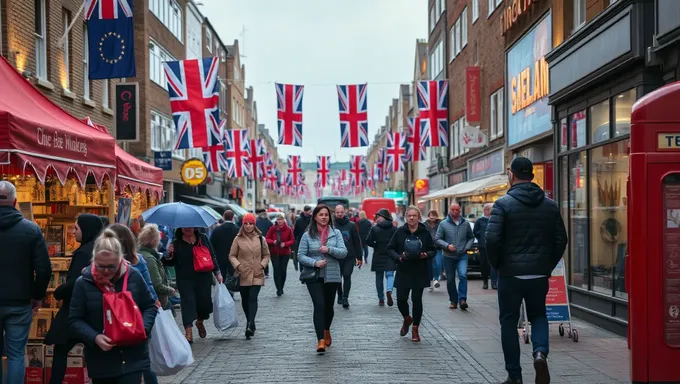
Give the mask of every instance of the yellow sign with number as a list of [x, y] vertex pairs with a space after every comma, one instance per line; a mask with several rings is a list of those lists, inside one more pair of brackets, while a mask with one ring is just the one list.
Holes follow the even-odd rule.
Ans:
[[208, 175], [208, 171], [206, 165], [200, 159], [194, 158], [186, 161], [182, 164], [181, 169], [181, 178], [187, 185], [192, 186], [196, 186], [200, 185], [207, 179]]

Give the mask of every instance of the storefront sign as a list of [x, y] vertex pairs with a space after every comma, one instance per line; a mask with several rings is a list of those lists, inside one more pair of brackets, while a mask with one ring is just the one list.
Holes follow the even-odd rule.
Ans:
[[674, 133], [658, 133], [658, 139], [657, 150], [680, 150], [680, 134]]
[[138, 83], [119, 83], [115, 85], [115, 112], [116, 134], [116, 140], [123, 141], [139, 141], [139, 100]]
[[46, 147], [69, 151], [82, 154], [86, 157], [88, 153], [88, 148], [87, 141], [80, 139], [77, 137], [67, 134], [61, 135], [56, 130], [51, 132], [41, 127], [37, 127], [36, 132], [36, 140], [39, 145]]
[[406, 200], [408, 199], [407, 194], [405, 191], [386, 191], [383, 193], [383, 197], [393, 199], [398, 201], [401, 200]]
[[553, 271], [549, 280], [549, 290], [546, 296], [546, 314], [549, 321], [569, 321], [569, 303], [567, 297], [567, 291], [564, 265], [564, 261], [560, 259], [560, 261]]
[[515, 26], [520, 18], [532, 9], [541, 0], [512, 0], [505, 3], [509, 5], [501, 12], [501, 34], [505, 35], [508, 30]]
[[466, 172], [468, 171], [460, 171], [449, 175], [449, 186], [453, 186], [460, 183], [464, 182], [466, 178]]
[[423, 196], [428, 194], [429, 192], [429, 186], [428, 179], [419, 179], [415, 181], [414, 186], [414, 190], [415, 196]]
[[507, 104], [508, 126], [508, 145], [512, 146], [535, 136], [551, 130], [550, 109], [548, 104], [549, 84], [549, 76], [548, 65], [544, 57], [552, 48], [552, 30], [551, 15], [549, 14], [529, 32], [512, 48], [508, 51], [506, 59], [507, 65], [507, 81], [506, 86], [509, 100]]
[[468, 180], [472, 180], [491, 175], [503, 173], [504, 169], [503, 167], [504, 157], [503, 148], [469, 161], [468, 164]]
[[481, 123], [480, 75], [480, 67], [478, 66], [466, 67], [466, 94], [465, 105], [466, 117], [468, 124], [475, 125]]
[[186, 161], [182, 164], [181, 171], [181, 177], [184, 183], [190, 186], [197, 186], [202, 184], [206, 179], [208, 175], [208, 171], [206, 166], [201, 160], [194, 158]]
[[162, 152], [154, 152], [154, 165], [159, 168], [163, 170], [172, 170], [172, 151], [164, 151]]

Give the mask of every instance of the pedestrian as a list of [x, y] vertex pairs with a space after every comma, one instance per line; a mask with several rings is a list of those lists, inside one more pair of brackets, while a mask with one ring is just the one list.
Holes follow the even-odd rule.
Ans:
[[[33, 314], [40, 306], [46, 294], [52, 271], [51, 265], [46, 244], [39, 226], [25, 218], [17, 208], [16, 189], [12, 183], [2, 180], [0, 184], [0, 242], [5, 250], [0, 261], [0, 343], [0, 348], [3, 344], [7, 360], [6, 383], [23, 383], [25, 375], [25, 352]], [[0, 377], [2, 377], [2, 372], [0, 367]]]
[[351, 222], [346, 213], [344, 205], [340, 204], [335, 207], [334, 223], [334, 227], [341, 233], [348, 253], [346, 258], [340, 260], [341, 270], [343, 283], [338, 288], [338, 304], [342, 304], [343, 308], [348, 309], [350, 305], [348, 299], [351, 288], [351, 277], [355, 264], [361, 267], [363, 250], [359, 236], [358, 230], [355, 223]]
[[[263, 236], [267, 234], [269, 230], [273, 225], [266, 212], [266, 210], [257, 210], [256, 226], [260, 232]], [[269, 278], [269, 265], [267, 265], [264, 271], [265, 274], [265, 278]]]
[[286, 280], [287, 272], [287, 268], [291, 253], [291, 246], [294, 246], [295, 241], [292, 229], [287, 224], [284, 215], [282, 214], [277, 216], [275, 225], [271, 227], [266, 235], [267, 242], [270, 248], [272, 264], [274, 271], [274, 279], [277, 291], [277, 297], [284, 294], [284, 287]]
[[517, 335], [517, 328], [522, 300], [526, 306], [527, 319], [531, 326], [531, 340], [533, 348], [533, 361], [537, 384], [545, 384], [550, 382], [547, 360], [549, 349], [549, 326], [546, 314], [546, 298], [549, 288], [549, 277], [562, 257], [567, 245], [567, 233], [558, 207], [533, 180], [533, 164], [528, 158], [518, 157], [512, 161], [507, 180], [511, 186], [506, 195], [497, 200], [493, 206], [486, 232], [485, 245], [491, 266], [498, 270], [498, 292], [499, 316], [501, 327], [501, 339], [508, 377], [504, 384], [522, 384], [520, 357], [521, 352]]
[[295, 255], [294, 266], [296, 270], [298, 270], [297, 249], [298, 251], [300, 241], [302, 236], [307, 230], [311, 221], [312, 209], [310, 205], [304, 205], [303, 211], [295, 221], [294, 227], [295, 247]]
[[364, 263], [368, 265], [369, 249], [366, 240], [371, 229], [373, 225], [372, 225], [371, 221], [367, 219], [366, 212], [361, 210], [359, 213], [359, 220], [357, 223], [359, 234], [363, 251]]
[[[449, 208], [449, 213], [446, 219], [440, 223], [436, 233], [436, 244], [443, 249], [443, 256], [444, 267], [447, 272], [447, 289], [450, 303], [449, 309], [457, 309], [460, 303], [460, 310], [467, 310], [468, 306], [467, 299], [467, 278], [468, 258], [467, 251], [471, 249], [474, 242], [474, 236], [471, 226], [461, 214], [461, 207], [456, 203], [452, 203]], [[456, 274], [459, 280], [458, 289], [456, 289]]]
[[224, 275], [225, 277], [234, 275], [234, 271], [229, 259], [229, 253], [234, 240], [239, 231], [239, 228], [234, 221], [234, 212], [231, 210], [226, 210], [223, 214], [224, 223], [217, 227], [210, 236], [210, 241], [213, 247], [220, 270]]
[[[419, 328], [423, 312], [423, 304], [422, 297], [424, 289], [430, 285], [430, 259], [435, 256], [436, 250], [430, 234], [421, 220], [421, 212], [416, 206], [410, 206], [406, 211], [406, 224], [398, 228], [392, 237], [388, 246], [388, 251], [393, 260], [397, 263], [397, 270], [395, 280], [395, 287], [397, 291], [397, 302], [398, 308], [403, 317], [403, 322], [400, 332], [402, 337], [408, 333], [409, 326], [413, 325], [411, 331], [412, 341], [420, 343]], [[413, 305], [412, 317], [409, 312], [408, 295], [410, 294]]]
[[170, 309], [169, 303], [169, 298], [175, 295], [175, 289], [169, 285], [166, 274], [161, 261], [161, 257], [157, 250], [160, 243], [160, 232], [156, 224], [146, 224], [139, 233], [138, 240], [140, 248], [139, 253], [146, 262], [153, 287], [162, 308], [166, 309]]
[[[205, 338], [207, 334], [204, 323], [209, 317], [213, 310], [211, 294], [214, 275], [219, 284], [223, 282], [218, 263], [214, 253], [209, 244], [207, 237], [199, 232], [196, 228], [189, 227], [176, 229], [172, 243], [168, 246], [168, 255], [162, 260], [165, 265], [175, 267], [177, 288], [180, 294], [180, 302], [182, 318], [186, 338], [189, 343], [193, 343], [193, 325], [195, 320], [200, 339]], [[207, 272], [198, 272], [194, 267], [195, 253], [210, 253], [214, 270]]]
[[256, 330], [255, 318], [258, 310], [258, 297], [261, 287], [264, 286], [264, 270], [269, 265], [270, 257], [270, 252], [265, 240], [260, 231], [256, 226], [256, 217], [252, 214], [247, 214], [243, 216], [242, 226], [232, 245], [229, 257], [231, 263], [239, 277], [240, 283], [240, 290], [242, 305], [247, 321], [245, 335], [248, 340], [253, 336]]
[[57, 287], [53, 293], [55, 300], [62, 300], [62, 305], [52, 321], [50, 329], [46, 335], [43, 343], [47, 345], [54, 345], [52, 369], [50, 384], [62, 384], [66, 373], [68, 354], [75, 345], [80, 342], [70, 336], [68, 320], [70, 303], [74, 285], [76, 281], [81, 275], [82, 270], [90, 264], [95, 241], [103, 228], [103, 222], [100, 217], [90, 214], [80, 214], [77, 218], [75, 225], [75, 239], [80, 245], [73, 253], [66, 277], [66, 281]]
[[110, 223], [108, 216], [100, 215], [102, 216], [99, 216], [102, 222], [103, 228], [107, 227]]
[[82, 276], [76, 281], [70, 305], [69, 323], [71, 331], [76, 338], [84, 342], [84, 353], [87, 363], [88, 375], [92, 378], [93, 384], [137, 384], [141, 382], [143, 372], [150, 371], [150, 364], [147, 339], [135, 345], [121, 347], [115, 345], [109, 337], [103, 334], [104, 324], [103, 297], [104, 292], [122, 292], [127, 278], [127, 288], [142, 316], [146, 335], [150, 335], [157, 313], [155, 302], [140, 273], [125, 261], [121, 244], [113, 230], [105, 229], [94, 244], [92, 265], [84, 269]]
[[306, 285], [313, 303], [313, 320], [317, 341], [317, 353], [325, 353], [326, 348], [331, 347], [332, 339], [330, 331], [334, 314], [334, 301], [336, 293], [340, 286], [342, 278], [340, 260], [344, 259], [348, 254], [342, 234], [338, 230], [333, 228], [330, 208], [323, 204], [319, 204], [313, 210], [311, 222], [306, 232], [302, 235], [298, 251], [298, 256], [301, 267], [308, 268], [317, 268], [319, 278], [312, 282], [307, 282]]
[[477, 219], [474, 225], [473, 233], [477, 241], [480, 258], [480, 266], [483, 283], [483, 289], [488, 289], [488, 284], [489, 276], [491, 279], [491, 286], [493, 290], [497, 289], [497, 279], [496, 270], [490, 266], [487, 254], [485, 238], [487, 226], [489, 221], [489, 218], [493, 204], [492, 203], [488, 203], [483, 206], [483, 216]]
[[286, 217], [288, 226], [294, 229], [296, 222], [296, 212], [295, 208], [290, 208], [289, 212]]
[[425, 225], [429, 232], [434, 242], [435, 242], [436, 252], [434, 259], [432, 260], [431, 267], [432, 279], [430, 284], [429, 291], [433, 292], [434, 288], [439, 288], [440, 284], [439, 281], [442, 273], [443, 257], [441, 248], [436, 245], [436, 232], [442, 220], [439, 217], [437, 210], [430, 210], [428, 213], [428, 218], [425, 222]]
[[[394, 283], [394, 272], [397, 268], [396, 264], [390, 255], [387, 249], [391, 239], [397, 229], [393, 224], [392, 217], [387, 209], [380, 209], [376, 214], [375, 219], [376, 225], [370, 229], [366, 242], [368, 246], [374, 248], [371, 267], [371, 271], [375, 272], [376, 289], [379, 301], [379, 306], [385, 306], [385, 293], [387, 296], [387, 305], [391, 307], [394, 303], [392, 294]], [[386, 293], [384, 283], [385, 279], [387, 283]]]

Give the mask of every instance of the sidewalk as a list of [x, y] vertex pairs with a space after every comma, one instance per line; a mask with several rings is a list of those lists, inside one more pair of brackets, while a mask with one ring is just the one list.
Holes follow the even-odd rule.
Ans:
[[[272, 278], [268, 279], [260, 295], [256, 337], [246, 342], [243, 332], [245, 323], [240, 306], [240, 297], [236, 294], [242, 326], [223, 334], [212, 327], [212, 320], [208, 321], [208, 339], [198, 339], [197, 334], [193, 347], [196, 362], [177, 376], [160, 378], [161, 383], [409, 383], [417, 382], [499, 383], [506, 378], [500, 341], [495, 291], [483, 291], [479, 280], [470, 280], [468, 312], [449, 310], [445, 285], [431, 293], [424, 293], [425, 314], [421, 327], [422, 342], [417, 344], [399, 336], [401, 317], [396, 307], [378, 307], [373, 274], [368, 266], [354, 272], [348, 311], [337, 305], [333, 328], [333, 348], [323, 356], [315, 354], [316, 341], [312, 321], [312, 306], [306, 287], [300, 283], [291, 264], [284, 296], [276, 297]], [[579, 321], [575, 321], [580, 336], [578, 343], [558, 336], [557, 325], [551, 327], [551, 348], [549, 363], [553, 383], [628, 383], [628, 353], [626, 339]], [[533, 383], [534, 379], [531, 361], [531, 345], [522, 344], [525, 383]]]

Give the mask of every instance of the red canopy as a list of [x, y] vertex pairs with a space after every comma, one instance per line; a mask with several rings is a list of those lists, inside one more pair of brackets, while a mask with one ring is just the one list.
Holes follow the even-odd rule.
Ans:
[[53, 103], [12, 67], [3, 56], [0, 60], [0, 87], [3, 91], [3, 95], [0, 99], [0, 164], [16, 167], [22, 172], [28, 167], [32, 168], [40, 181], [44, 182], [48, 170], [52, 168], [61, 182], [65, 183], [68, 174], [73, 171], [83, 187], [89, 174], [93, 175], [96, 182], [100, 186], [106, 174], [112, 181], [115, 177], [115, 140], [110, 136], [88, 126]]
[[[156, 194], [159, 199], [162, 195], [163, 185], [162, 186], [163, 174], [163, 170], [141, 160], [129, 154], [117, 145], [115, 145], [116, 167], [117, 182], [120, 191], [124, 191], [127, 186], [133, 191], [138, 190], [143, 191], [147, 191], [151, 194]], [[94, 123], [88, 116], [83, 120], [87, 125], [107, 134], [109, 133], [104, 126]]]

